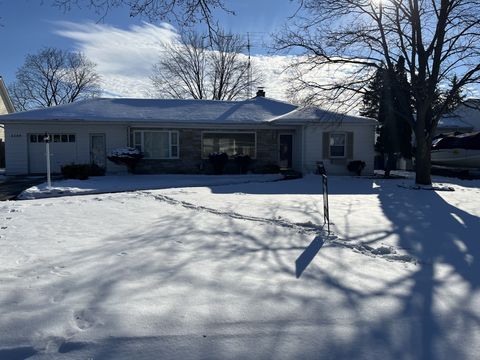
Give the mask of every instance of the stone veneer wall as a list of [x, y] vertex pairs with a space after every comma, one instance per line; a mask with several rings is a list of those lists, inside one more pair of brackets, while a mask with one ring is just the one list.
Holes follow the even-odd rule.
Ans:
[[[170, 129], [164, 130], [175, 130], [179, 131], [179, 143], [180, 159], [143, 159], [138, 165], [136, 171], [138, 173], [211, 173], [212, 171], [209, 161], [201, 158], [202, 136], [202, 131], [214, 131], [217, 129]], [[274, 129], [249, 130], [229, 129], [223, 129], [218, 131], [226, 132], [230, 131], [235, 132], [255, 132], [257, 137], [257, 156], [252, 162], [250, 167], [251, 171], [260, 172], [264, 170], [271, 164], [278, 164], [278, 131]], [[225, 169], [225, 173], [233, 173], [237, 172], [237, 166], [233, 161], [229, 161]]]

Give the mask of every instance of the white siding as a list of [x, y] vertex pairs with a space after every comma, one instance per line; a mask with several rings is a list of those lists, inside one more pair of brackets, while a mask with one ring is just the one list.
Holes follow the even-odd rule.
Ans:
[[362, 173], [363, 175], [368, 174], [373, 174], [374, 166], [374, 148], [375, 126], [368, 124], [355, 124], [346, 123], [333, 126], [309, 125], [304, 127], [304, 157], [303, 172], [308, 173], [314, 173], [317, 168], [317, 161], [323, 161], [327, 174], [338, 175], [349, 175], [346, 164], [334, 164], [331, 160], [323, 158], [323, 132], [353, 132], [353, 159], [348, 159], [346, 163], [352, 160], [361, 160], [366, 163], [366, 167]]
[[[6, 138], [6, 171], [7, 175], [13, 175], [28, 174], [29, 169], [28, 164], [28, 134], [41, 134], [46, 132], [53, 133], [67, 133], [76, 135], [75, 163], [80, 164], [90, 163], [90, 134], [104, 133], [106, 136], [106, 147], [107, 155], [113, 148], [124, 147], [128, 145], [128, 127], [125, 125], [111, 124], [113, 125], [77, 124], [5, 124]], [[126, 171], [125, 167], [116, 165], [107, 160], [107, 172], [113, 173]]]

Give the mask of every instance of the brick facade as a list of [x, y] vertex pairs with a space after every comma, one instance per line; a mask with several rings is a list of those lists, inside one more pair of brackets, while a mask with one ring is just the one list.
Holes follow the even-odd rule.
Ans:
[[[156, 128], [151, 130], [175, 130], [179, 132], [179, 159], [144, 159], [137, 165], [136, 173], [207, 173], [212, 173], [211, 165], [208, 159], [202, 159], [202, 132], [207, 129], [160, 129]], [[247, 130], [256, 133], [256, 159], [253, 159], [249, 169], [254, 172], [265, 172], [278, 164], [278, 130], [274, 129]], [[232, 159], [227, 165], [225, 169], [225, 173], [234, 173], [238, 172], [238, 167]], [[241, 132], [246, 129], [232, 129], [218, 130], [224, 132]], [[208, 129], [209, 132], [217, 130], [215, 129]], [[150, 130], [145, 128], [141, 130]]]

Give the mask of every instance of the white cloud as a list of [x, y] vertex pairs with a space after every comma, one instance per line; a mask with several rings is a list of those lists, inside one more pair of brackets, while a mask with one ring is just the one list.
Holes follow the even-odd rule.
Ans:
[[[59, 29], [55, 33], [74, 41], [76, 48], [97, 64], [97, 69], [102, 77], [105, 96], [114, 97], [147, 97], [155, 92], [149, 78], [154, 63], [158, 62], [159, 58], [165, 54], [165, 45], [179, 40], [179, 36], [174, 27], [164, 23], [158, 26], [147, 23], [125, 29], [120, 29], [109, 25], [89, 23], [80, 24], [69, 22], [58, 22]], [[283, 70], [292, 62], [293, 56], [273, 55], [258, 55], [252, 57], [252, 63], [262, 72], [264, 80], [263, 85], [268, 96], [281, 100], [287, 100], [287, 91], [291, 85], [289, 72]], [[327, 70], [314, 70], [309, 76], [316, 80], [327, 79], [332, 76], [332, 71]], [[252, 89], [255, 95], [256, 89]]]
[[157, 26], [146, 23], [140, 26], [132, 26], [128, 29], [121, 29], [107, 25], [90, 23], [80, 24], [69, 22], [59, 22], [60, 29], [56, 33], [74, 41], [78, 50], [82, 51], [88, 58], [97, 64], [97, 70], [103, 78], [106, 95], [110, 96], [143, 97], [151, 88], [149, 77], [153, 65], [162, 54], [165, 45], [177, 40], [178, 35], [174, 28], [167, 24]]

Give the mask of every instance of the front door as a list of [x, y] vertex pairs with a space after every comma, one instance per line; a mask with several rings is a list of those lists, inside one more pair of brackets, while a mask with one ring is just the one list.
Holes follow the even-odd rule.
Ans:
[[281, 168], [292, 168], [292, 163], [293, 141], [293, 135], [291, 134], [280, 134], [279, 137], [279, 164]]
[[90, 134], [90, 162], [99, 166], [99, 167], [106, 168], [106, 153], [105, 134]]

